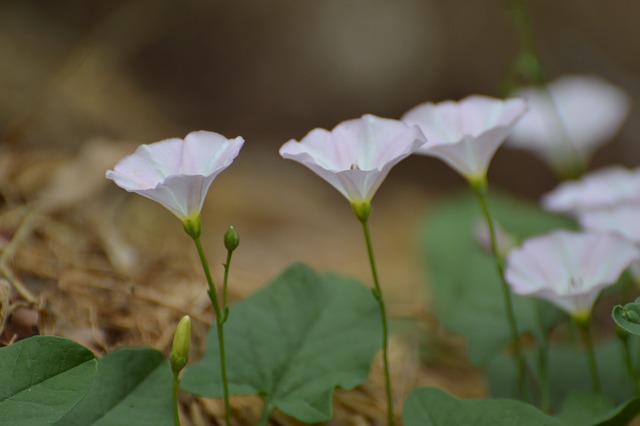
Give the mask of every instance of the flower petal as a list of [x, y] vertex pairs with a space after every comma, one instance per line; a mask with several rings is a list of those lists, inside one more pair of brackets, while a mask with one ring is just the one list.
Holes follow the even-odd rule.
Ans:
[[515, 126], [507, 145], [529, 150], [536, 154], [555, 168], [561, 168], [572, 161], [572, 156], [577, 155], [581, 162], [587, 162], [595, 149], [612, 138], [621, 126], [628, 113], [630, 105], [629, 98], [622, 90], [597, 77], [576, 75], [563, 77], [551, 83], [545, 88], [525, 88], [518, 91], [515, 95], [528, 99], [531, 111]]
[[505, 101], [484, 96], [470, 96], [458, 102], [446, 101], [437, 104], [427, 103], [419, 105], [406, 113], [401, 119], [407, 123], [418, 125], [427, 137], [427, 143], [416, 152], [419, 154], [433, 156], [441, 159], [469, 180], [485, 176], [491, 160], [496, 151], [508, 135], [513, 125], [526, 111], [526, 103], [520, 99], [510, 99]]
[[556, 304], [570, 313], [589, 312], [601, 289], [615, 283], [622, 272], [640, 257], [640, 251], [633, 243], [624, 238], [611, 234], [587, 231], [579, 233], [564, 231], [556, 231], [549, 234], [526, 240], [520, 248], [512, 250], [508, 257], [505, 278], [516, 294], [535, 295]]
[[134, 153], [124, 158], [113, 169], [106, 172], [106, 177], [127, 191], [137, 193], [160, 203], [182, 220], [200, 213], [205, 198], [210, 185], [217, 175], [230, 165], [245, 141], [240, 137], [230, 140], [214, 132], [199, 131], [188, 134], [184, 140], [175, 138], [138, 147]]
[[300, 141], [290, 140], [281, 147], [280, 154], [284, 158], [298, 161], [313, 171], [333, 186], [351, 202], [370, 201], [392, 167], [400, 161], [408, 156], [424, 143], [424, 134], [415, 126], [409, 126], [399, 121], [381, 118], [371, 115], [365, 115], [359, 119], [348, 120], [339, 124], [331, 131], [316, 128], [310, 132]]

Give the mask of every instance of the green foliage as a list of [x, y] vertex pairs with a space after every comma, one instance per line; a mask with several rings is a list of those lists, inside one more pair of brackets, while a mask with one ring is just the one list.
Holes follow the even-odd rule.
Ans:
[[518, 401], [501, 399], [487, 400], [464, 400], [454, 397], [439, 389], [431, 388], [421, 388], [413, 391], [406, 400], [403, 415], [405, 426], [547, 426], [563, 426], [559, 421], [546, 415], [530, 405]]
[[595, 419], [604, 416], [614, 408], [614, 404], [609, 400], [599, 395], [588, 392], [575, 392], [568, 397], [565, 401], [560, 412], [556, 418], [562, 422], [565, 426], [579, 426], [592, 425]]
[[612, 312], [613, 319], [617, 325], [630, 334], [640, 335], [640, 297], [635, 302], [626, 304], [623, 306], [615, 306]]
[[[332, 395], [334, 387], [351, 388], [366, 382], [373, 356], [381, 347], [380, 316], [378, 306], [371, 293], [356, 281], [332, 275], [320, 275], [304, 265], [294, 265], [268, 286], [232, 307], [225, 329], [228, 376], [230, 393], [236, 395], [262, 394], [269, 409], [276, 408], [305, 422], [318, 422], [330, 419], [332, 415]], [[216, 326], [210, 328], [206, 352], [202, 360], [186, 369], [181, 386], [190, 393], [220, 398], [223, 394], [219, 368], [219, 352]]]
[[35, 336], [0, 349], [0, 424], [13, 426], [44, 425], [52, 424], [68, 412], [85, 396], [95, 377], [97, 364], [93, 353], [88, 349], [70, 340], [51, 336]]
[[[473, 194], [469, 193], [455, 197], [444, 202], [429, 217], [424, 236], [431, 287], [434, 293], [434, 311], [439, 320], [446, 328], [467, 338], [469, 355], [475, 364], [484, 364], [500, 353], [511, 338], [506, 317], [500, 280], [492, 254], [483, 249], [474, 237], [474, 229], [480, 224], [484, 224], [479, 204]], [[489, 207], [495, 221], [510, 234], [520, 240], [559, 228], [575, 228], [574, 224], [566, 218], [544, 212], [531, 203], [500, 195], [493, 194], [489, 199]], [[514, 308], [519, 331], [532, 333], [539, 338], [549, 329], [566, 318], [564, 314], [548, 303], [525, 297], [514, 296]]]
[[88, 394], [76, 407], [56, 424], [60, 426], [87, 426], [91, 425], [120, 426], [134, 425], [139, 426], [173, 426], [171, 385], [172, 377], [170, 366], [161, 353], [153, 349], [142, 348], [140, 349], [121, 349], [104, 356], [98, 362], [98, 373]]
[[543, 413], [532, 406], [518, 401], [505, 399], [475, 400], [464, 400], [454, 397], [439, 389], [431, 388], [421, 388], [413, 391], [406, 400], [403, 417], [405, 426], [582, 426], [617, 426], [626, 425], [640, 410], [640, 399], [632, 399], [614, 408], [613, 403], [601, 396], [585, 392], [574, 393], [567, 398], [559, 415], [555, 418]]
[[[548, 373], [550, 385], [552, 407], [558, 409], [564, 401], [577, 391], [587, 392], [592, 388], [587, 361], [587, 355], [580, 345], [572, 347], [562, 346], [550, 348], [548, 359]], [[626, 369], [624, 362], [623, 348], [621, 343], [616, 339], [595, 346], [597, 363], [601, 381], [603, 395], [617, 402], [622, 402], [633, 394], [633, 386]], [[517, 376], [509, 355], [505, 354], [498, 357], [488, 364], [486, 370], [490, 387], [491, 394], [500, 397], [517, 397], [518, 393], [515, 387]], [[539, 377], [537, 353], [530, 353], [528, 359], [528, 365], [532, 367], [536, 376]]]

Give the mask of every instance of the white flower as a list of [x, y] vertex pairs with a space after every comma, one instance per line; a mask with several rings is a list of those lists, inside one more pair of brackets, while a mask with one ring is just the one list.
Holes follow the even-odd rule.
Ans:
[[416, 153], [440, 158], [470, 181], [485, 179], [489, 164], [499, 146], [504, 142], [514, 124], [527, 110], [526, 103], [520, 99], [501, 100], [483, 96], [470, 96], [458, 102], [446, 101], [437, 104], [425, 103], [414, 107], [403, 116], [402, 120], [409, 124], [416, 124], [421, 128], [427, 139], [427, 143]]
[[514, 128], [507, 145], [532, 151], [558, 171], [568, 170], [575, 165], [584, 169], [594, 150], [612, 138], [618, 131], [627, 115], [630, 104], [629, 98], [622, 90], [599, 78], [591, 76], [565, 76], [554, 81], [543, 88], [523, 88], [515, 94], [528, 100], [531, 110]]
[[615, 283], [623, 271], [640, 257], [640, 252], [634, 244], [626, 239], [613, 234], [588, 231], [579, 233], [563, 231], [555, 231], [549, 234], [526, 240], [520, 248], [512, 250], [508, 256], [505, 277], [515, 293], [523, 295], [533, 295], [550, 301], [568, 312], [574, 317], [588, 318], [594, 303], [602, 289]]
[[239, 152], [244, 142], [243, 138], [228, 139], [217, 133], [205, 131], [196, 131], [188, 134], [185, 139], [173, 138], [147, 145], [140, 145], [134, 153], [124, 158], [113, 169], [106, 172], [106, 177], [127, 191], [137, 193], [160, 203], [184, 222], [199, 217], [204, 200], [211, 183], [219, 173], [230, 165]]
[[568, 181], [561, 184], [543, 197], [542, 202], [544, 208], [551, 211], [575, 214], [589, 210], [608, 208], [635, 201], [640, 201], [640, 169], [629, 170], [619, 166], [613, 166], [590, 173], [577, 181]]
[[411, 154], [424, 143], [425, 138], [419, 128], [394, 120], [381, 118], [371, 115], [365, 115], [361, 118], [345, 121], [337, 125], [333, 130], [315, 129], [310, 132], [300, 141], [290, 140], [280, 148], [280, 155], [285, 158], [294, 160], [306, 166], [333, 186], [353, 204], [370, 202], [378, 188], [394, 165]]
[[630, 203], [593, 210], [582, 211], [577, 214], [578, 220], [583, 228], [596, 231], [616, 233], [640, 245], [640, 199], [634, 203]]

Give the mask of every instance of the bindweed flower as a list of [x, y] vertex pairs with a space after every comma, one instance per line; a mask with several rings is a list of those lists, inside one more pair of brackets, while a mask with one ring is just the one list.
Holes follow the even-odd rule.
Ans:
[[628, 96], [620, 89], [597, 77], [576, 75], [562, 77], [542, 88], [525, 88], [516, 92], [516, 96], [522, 97], [528, 100], [531, 110], [514, 128], [507, 146], [529, 150], [540, 157], [559, 173], [569, 174], [575, 166], [585, 170], [594, 150], [612, 138], [620, 128], [629, 111], [630, 104]]
[[323, 129], [314, 129], [299, 142], [291, 139], [280, 148], [280, 155], [285, 158], [294, 160], [303, 164], [325, 180], [335, 188], [354, 205], [369, 204], [375, 193], [393, 166], [414, 152], [425, 142], [425, 137], [417, 126], [411, 126], [396, 120], [382, 118], [371, 115], [365, 115], [360, 118], [342, 122], [330, 131]]
[[590, 317], [592, 307], [601, 290], [615, 283], [623, 271], [640, 258], [640, 252], [634, 244], [626, 239], [613, 234], [586, 231], [582, 232], [555, 231], [549, 234], [526, 240], [521, 247], [512, 251], [508, 256], [505, 277], [515, 293], [523, 295], [533, 295], [547, 300], [565, 310], [575, 318], [583, 320]]
[[160, 203], [186, 224], [191, 221], [199, 222], [200, 212], [209, 187], [218, 174], [230, 165], [239, 152], [244, 142], [242, 137], [228, 139], [217, 133], [205, 131], [197, 131], [188, 134], [184, 139], [174, 138], [138, 147], [134, 153], [124, 158], [113, 169], [106, 172], [106, 177], [127, 191], [137, 193]]
[[444, 161], [471, 182], [485, 180], [489, 164], [495, 153], [506, 138], [516, 122], [527, 110], [526, 103], [520, 99], [501, 100], [484, 96], [470, 96], [458, 102], [447, 101], [436, 104], [426, 103], [416, 106], [405, 114], [402, 118], [405, 123], [418, 125], [427, 138], [427, 142], [416, 153], [435, 157]]
[[568, 181], [561, 184], [543, 197], [542, 204], [545, 209], [556, 212], [568, 213], [575, 215], [581, 212], [618, 206], [631, 202], [640, 201], [640, 169], [629, 170], [619, 166], [615, 166], [596, 171], [584, 176], [579, 181]]
[[634, 203], [630, 203], [598, 209], [584, 211], [577, 214], [578, 220], [583, 228], [596, 231], [616, 233], [640, 245], [640, 195], [639, 200]]

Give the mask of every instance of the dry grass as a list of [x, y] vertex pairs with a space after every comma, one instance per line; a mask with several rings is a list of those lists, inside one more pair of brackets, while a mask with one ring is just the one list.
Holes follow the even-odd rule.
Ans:
[[[81, 152], [73, 157], [46, 151], [4, 151], [0, 157], [0, 189], [3, 199], [0, 211], [0, 287], [1, 343], [5, 345], [38, 333], [69, 337], [101, 354], [122, 346], [149, 345], [167, 353], [177, 320], [186, 313], [194, 318], [194, 360], [200, 357], [208, 327], [213, 317], [195, 252], [176, 219], [158, 205], [136, 195], [125, 193], [104, 178], [104, 171], [135, 146], [95, 140], [87, 143]], [[222, 234], [230, 223], [238, 228], [242, 241], [234, 260], [229, 295], [231, 302], [244, 298], [276, 276], [284, 266], [299, 260], [321, 269], [353, 275], [368, 283], [370, 279], [360, 230], [347, 205], [337, 193], [301, 167], [272, 156], [242, 157], [214, 183], [204, 210], [204, 244], [216, 274], [223, 259]], [[444, 386], [463, 396], [478, 396], [484, 391], [480, 375], [464, 361], [462, 344], [443, 334], [427, 313], [428, 300], [417, 250], [416, 230], [427, 207], [427, 197], [414, 187], [390, 187], [379, 194], [372, 224], [384, 288], [392, 316], [410, 325], [394, 335], [391, 344], [391, 361], [398, 414], [404, 398], [414, 387], [424, 385]], [[380, 358], [376, 358], [369, 382], [355, 390], [336, 392], [334, 425], [371, 425], [384, 420], [384, 389]], [[182, 412], [192, 425], [220, 424], [223, 413], [220, 402], [182, 394]], [[254, 424], [263, 406], [258, 397], [232, 399], [233, 416], [237, 425]], [[277, 412], [272, 421], [276, 424], [295, 426], [296, 422]], [[427, 363], [421, 358], [421, 352], [425, 343], [433, 355]]]

